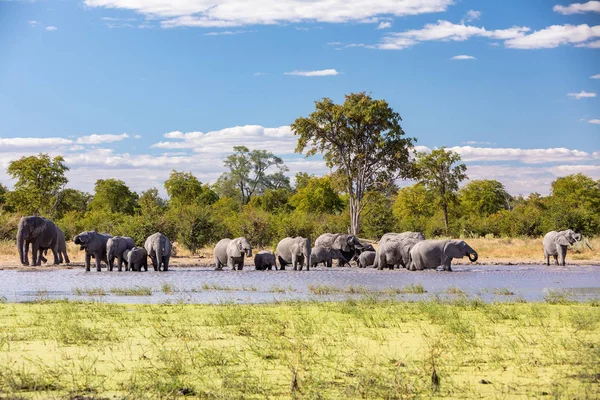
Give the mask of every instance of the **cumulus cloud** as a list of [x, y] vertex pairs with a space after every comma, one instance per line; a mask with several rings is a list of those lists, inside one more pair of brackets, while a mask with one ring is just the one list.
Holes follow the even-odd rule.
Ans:
[[304, 22], [339, 23], [350, 22], [377, 22], [378, 17], [414, 15], [444, 11], [455, 1], [451, 0], [373, 0], [366, 2], [359, 0], [259, 0], [255, 1], [239, 0], [224, 0], [217, 2], [213, 0], [163, 0], [159, 1], [105, 0], [84, 0], [85, 5], [92, 7], [132, 10], [149, 18], [160, 20], [162, 26], [166, 28], [183, 26], [216, 27], [229, 27], [249, 25], [267, 25]]
[[98, 144], [109, 143], [123, 140], [130, 137], [127, 133], [124, 133], [120, 135], [108, 134], [94, 134], [87, 136], [83, 136], [77, 139], [76, 143], [83, 144], [94, 144], [92, 145]]
[[393, 23], [385, 21], [387, 22], [380, 22], [378, 26], [377, 27], [378, 30], [387, 29], [392, 27], [392, 24]]
[[65, 146], [72, 145], [73, 141], [68, 139], [55, 137], [56, 138], [0, 138], [0, 153], [23, 150], [34, 151], [47, 149], [64, 148]]
[[585, 46], [587, 41], [594, 38], [600, 37], [600, 25], [590, 27], [585, 23], [580, 25], [554, 25], [530, 34], [516, 37], [505, 42], [505, 46], [509, 48], [522, 49], [530, 49], [553, 48], [557, 47], [561, 45], [574, 44], [580, 46]]
[[307, 77], [335, 76], [339, 74], [339, 72], [335, 69], [326, 69], [324, 70], [303, 71], [299, 71], [285, 72], [284, 75], [302, 76]]
[[45, 29], [45, 30], [50, 31], [56, 31], [58, 28], [55, 26], [47, 26]]
[[477, 59], [473, 56], [467, 55], [458, 55], [451, 58], [453, 60], [475, 60]]
[[461, 19], [461, 24], [463, 24], [466, 22], [470, 22], [481, 19], [480, 18], [482, 13], [479, 11], [473, 10], [469, 10], [465, 16]]
[[578, 100], [584, 98], [592, 98], [596, 97], [596, 93], [594, 92], [587, 92], [582, 90], [578, 93], [568, 93], [567, 95], [570, 97], [572, 97]]
[[597, 74], [590, 77], [592, 79], [600, 79], [600, 74]]
[[587, 123], [596, 124], [600, 124], [600, 119], [591, 119], [587, 121], [589, 122]]
[[576, 14], [580, 14], [588, 12], [600, 12], [600, 1], [589, 1], [585, 3], [573, 3], [567, 6], [557, 5], [553, 6], [553, 11], [565, 15]]

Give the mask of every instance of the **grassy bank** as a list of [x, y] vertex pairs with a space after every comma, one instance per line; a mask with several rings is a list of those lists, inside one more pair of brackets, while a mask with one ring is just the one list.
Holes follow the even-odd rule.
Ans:
[[453, 397], [494, 398], [595, 398], [600, 391], [600, 307], [596, 304], [559, 304], [537, 303], [487, 304], [474, 300], [463, 300], [450, 304], [434, 301], [407, 303], [391, 301], [362, 300], [337, 303], [289, 303], [265, 305], [124, 305], [68, 302], [21, 304], [0, 304], [0, 397], [16, 398], [117, 399], [174, 398], [256, 399], [271, 398], [378, 398]]

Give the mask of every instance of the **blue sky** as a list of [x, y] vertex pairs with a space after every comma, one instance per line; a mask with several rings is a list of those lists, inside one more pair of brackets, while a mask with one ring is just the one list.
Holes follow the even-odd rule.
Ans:
[[192, 170], [202, 181], [211, 182], [223, 171], [222, 160], [236, 143], [253, 148], [266, 148], [284, 157], [293, 173], [303, 170], [319, 174], [328, 172], [318, 157], [308, 160], [293, 154], [295, 139], [287, 126], [296, 118], [311, 113], [314, 101], [327, 96], [342, 102], [344, 94], [363, 90], [386, 100], [402, 116], [405, 132], [418, 138], [419, 151], [447, 145], [462, 154], [472, 179], [499, 179], [512, 193], [547, 192], [555, 177], [581, 171], [599, 180], [600, 176], [600, 2], [532, 1], [373, 0], [369, 2], [342, 0], [106, 0], [0, 1], [0, 183], [12, 185], [4, 170], [10, 160], [41, 151], [64, 155], [70, 167], [70, 186], [91, 191], [97, 178], [120, 177], [138, 191], [161, 185], [171, 169]]

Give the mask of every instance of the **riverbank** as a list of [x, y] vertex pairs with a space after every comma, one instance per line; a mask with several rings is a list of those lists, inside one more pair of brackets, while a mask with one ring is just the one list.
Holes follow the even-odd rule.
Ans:
[[547, 299], [547, 303], [484, 303], [459, 296], [451, 303], [438, 300], [412, 302], [353, 300], [336, 303], [285, 303], [265, 305], [126, 305], [68, 302], [40, 302], [29, 304], [0, 304], [0, 397], [17, 398], [100, 399], [193, 398], [259, 399], [266, 398], [413, 398], [417, 397], [506, 398], [594, 398], [600, 390], [598, 363], [600, 344], [600, 308], [596, 302], [570, 303], [561, 298]]

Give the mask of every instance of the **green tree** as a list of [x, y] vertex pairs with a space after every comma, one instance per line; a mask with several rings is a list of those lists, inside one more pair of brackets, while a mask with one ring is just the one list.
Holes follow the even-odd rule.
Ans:
[[166, 201], [159, 196], [158, 188], [152, 188], [142, 192], [138, 200], [139, 207], [141, 215], [152, 216], [156, 216], [161, 214], [166, 208]]
[[305, 152], [306, 157], [322, 153], [328, 167], [341, 172], [345, 178], [345, 189], [349, 199], [351, 232], [357, 236], [360, 232], [361, 215], [365, 205], [363, 200], [367, 191], [376, 191], [400, 177], [409, 177], [411, 172], [409, 157], [415, 139], [407, 138], [400, 124], [401, 118], [399, 114], [393, 111], [385, 100], [374, 100], [363, 92], [346, 95], [344, 104], [335, 104], [331, 99], [325, 98], [315, 103], [315, 110], [307, 117], [297, 118], [291, 126], [293, 132], [299, 136], [296, 152]]
[[38, 156], [21, 157], [19, 160], [11, 161], [7, 169], [8, 175], [17, 180], [12, 191], [7, 194], [7, 203], [13, 207], [17, 212], [27, 215], [47, 215], [54, 216], [56, 210], [56, 206], [58, 195], [68, 181], [65, 174], [69, 169], [64, 162], [64, 158], [60, 156], [55, 157], [51, 159], [49, 155], [40, 153]]
[[121, 180], [112, 179], [100, 179], [96, 181], [94, 197], [89, 205], [90, 211], [101, 211], [113, 213], [121, 213], [129, 215], [133, 215], [137, 207], [138, 195], [134, 192]]
[[426, 232], [429, 220], [435, 215], [434, 197], [431, 192], [427, 190], [423, 184], [418, 183], [411, 186], [405, 187], [399, 190], [393, 206], [393, 213], [399, 227], [399, 231], [409, 231]]
[[417, 153], [415, 165], [415, 174], [418, 181], [435, 194], [436, 202], [442, 207], [446, 232], [448, 232], [449, 224], [448, 212], [449, 204], [456, 201], [456, 193], [459, 183], [468, 177], [465, 175], [466, 167], [464, 164], [457, 164], [461, 159], [459, 154], [443, 148], [434, 150], [430, 153], [421, 152]]
[[320, 177], [311, 176], [301, 181], [302, 187], [290, 198], [289, 203], [299, 211], [306, 213], [323, 213], [336, 214], [342, 211], [345, 205], [338, 193], [334, 190], [331, 184], [331, 177], [328, 176]]
[[169, 196], [172, 203], [176, 203], [180, 205], [201, 204], [207, 205], [212, 204], [217, 201], [219, 197], [208, 185], [204, 185], [190, 172], [180, 172], [173, 170], [168, 179], [164, 182], [164, 186]]
[[1, 184], [0, 185], [0, 210], [2, 210], [4, 205], [6, 201], [6, 196], [8, 192], [8, 191], [7, 187]]
[[471, 181], [458, 191], [461, 204], [465, 213], [469, 215], [486, 216], [490, 215], [505, 209], [509, 208], [511, 197], [506, 191], [503, 185], [498, 180], [475, 180]]
[[[290, 188], [289, 179], [284, 174], [288, 169], [281, 158], [276, 156], [272, 153], [265, 150], [250, 150], [244, 146], [235, 146], [232, 154], [225, 159], [224, 165], [229, 168], [229, 172], [225, 173], [220, 177], [217, 185], [230, 192], [235, 190], [240, 200], [243, 205], [248, 204], [253, 195], [262, 193], [267, 189], [271, 189]], [[275, 172], [268, 174], [268, 169], [276, 168]]]
[[362, 226], [363, 236], [372, 239], [377, 239], [387, 232], [393, 231], [395, 227], [395, 220], [393, 212], [393, 208], [394, 200], [389, 196], [381, 192], [367, 192], [365, 196], [365, 203], [366, 205], [363, 212], [363, 222]]
[[258, 196], [253, 196], [250, 201], [249, 205], [271, 213], [284, 212], [288, 212], [292, 209], [288, 202], [291, 195], [291, 191], [282, 187], [281, 189], [266, 189], [262, 195]]
[[57, 203], [56, 210], [56, 214], [58, 218], [62, 218], [66, 213], [73, 211], [79, 213], [85, 213], [92, 198], [90, 194], [75, 189], [65, 188], [59, 195], [59, 199]]

